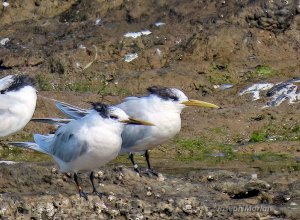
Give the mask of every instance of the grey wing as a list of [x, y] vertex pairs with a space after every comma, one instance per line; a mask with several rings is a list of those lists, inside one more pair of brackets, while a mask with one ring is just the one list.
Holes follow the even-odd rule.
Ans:
[[86, 152], [88, 148], [88, 144], [84, 141], [79, 140], [74, 134], [70, 133], [63, 133], [59, 138], [55, 139], [52, 150], [52, 154], [56, 157], [65, 162], [70, 162], [75, 160], [80, 156]]
[[89, 145], [84, 141], [77, 138], [76, 132], [78, 129], [74, 120], [75, 123], [70, 122], [70, 123], [60, 127], [54, 135], [43, 135], [35, 134], [34, 137], [35, 141], [40, 147], [42, 149], [46, 151], [50, 154], [59, 159], [65, 162], [70, 162], [76, 159], [87, 151]]
[[126, 125], [121, 135], [122, 139], [122, 151], [125, 152], [130, 152], [130, 148], [134, 147], [135, 146], [141, 141], [147, 137], [148, 131], [149, 128], [146, 126], [142, 126]]
[[[148, 137], [149, 132], [150, 128], [147, 126], [142, 126], [126, 125], [121, 135], [122, 137], [122, 152], [127, 152], [131, 150], [129, 149], [136, 146]], [[128, 115], [138, 119], [146, 120], [146, 121], [150, 120], [146, 117], [144, 113], [145, 107], [147, 104], [147, 97], [128, 97], [121, 103], [116, 106], [118, 107], [125, 111]]]
[[36, 122], [49, 124], [59, 127], [66, 124], [70, 122], [75, 119], [56, 118], [35, 118], [31, 119], [31, 121]]
[[83, 117], [90, 113], [91, 110], [85, 109], [80, 108], [69, 104], [68, 103], [60, 102], [57, 101], [56, 103], [56, 107], [66, 115], [71, 118], [76, 119], [82, 118]]
[[115, 106], [119, 108], [120, 108], [124, 111], [130, 116], [140, 119], [147, 120], [147, 119], [143, 117], [143, 109], [145, 108], [144, 101], [147, 98], [145, 97], [127, 97], [123, 102]]

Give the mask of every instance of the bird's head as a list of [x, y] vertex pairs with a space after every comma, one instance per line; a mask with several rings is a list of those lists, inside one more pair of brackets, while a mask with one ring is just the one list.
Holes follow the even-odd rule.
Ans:
[[163, 100], [167, 101], [169, 103], [173, 104], [179, 108], [180, 109], [182, 109], [188, 106], [194, 106], [212, 108], [218, 108], [220, 107], [214, 104], [202, 101], [190, 99], [180, 90], [175, 88], [171, 88], [155, 86], [153, 86], [148, 88], [148, 91], [153, 95], [157, 96]]
[[34, 79], [26, 75], [20, 75], [14, 74], [16, 75], [9, 75], [1, 79], [0, 91], [2, 95], [8, 92], [14, 92], [19, 90], [27, 86], [34, 88], [36, 83]]
[[155, 125], [149, 122], [133, 118], [129, 116], [121, 109], [117, 107], [113, 106], [108, 106], [102, 103], [92, 103], [93, 108], [100, 114], [102, 118], [106, 118], [123, 124], [142, 125], [150, 126], [154, 126]]

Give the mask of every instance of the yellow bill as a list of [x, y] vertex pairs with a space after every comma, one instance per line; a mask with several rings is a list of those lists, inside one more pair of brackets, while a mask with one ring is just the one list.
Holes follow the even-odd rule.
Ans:
[[214, 104], [202, 101], [196, 100], [189, 100], [187, 101], [181, 102], [181, 104], [183, 104], [187, 106], [196, 106], [200, 107], [213, 108], [220, 108], [220, 107]]

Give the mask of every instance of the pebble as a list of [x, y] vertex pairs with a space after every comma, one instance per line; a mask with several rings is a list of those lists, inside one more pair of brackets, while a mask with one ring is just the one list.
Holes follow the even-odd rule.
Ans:
[[57, 174], [58, 173], [58, 169], [54, 167], [51, 169], [51, 171], [53, 174]]
[[3, 46], [7, 45], [5, 44], [7, 43], [11, 40], [8, 38], [3, 38], [0, 42], [1, 45]]
[[251, 179], [256, 180], [258, 176], [257, 175], [256, 173], [252, 174], [251, 175]]
[[116, 198], [114, 195], [109, 195], [108, 198], [109, 201], [113, 201], [117, 199]]

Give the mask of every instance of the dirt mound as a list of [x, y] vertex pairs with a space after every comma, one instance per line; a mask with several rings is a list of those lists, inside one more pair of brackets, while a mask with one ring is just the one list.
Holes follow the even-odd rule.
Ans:
[[[238, 82], [244, 79], [245, 72], [251, 71], [259, 65], [268, 65], [278, 70], [298, 74], [299, 46], [299, 1], [274, 1], [267, 3], [263, 1], [184, 1], [179, 3], [175, 1], [140, 1], [136, 3], [125, 1], [76, 1], [48, 2], [29, 1], [25, 4], [14, 2], [3, 10], [0, 20], [6, 26], [1, 32], [1, 36], [11, 39], [6, 44], [1, 46], [1, 68], [12, 68], [16, 70], [28, 70], [36, 75], [58, 74], [62, 77], [66, 74], [78, 77], [83, 74], [88, 78], [98, 73], [103, 77], [102, 85], [108, 82], [123, 81], [124, 73], [128, 79], [134, 79], [142, 73], [146, 75], [153, 70], [157, 79], [174, 69], [189, 69], [181, 72], [188, 79], [190, 74], [196, 77], [200, 73], [205, 73], [207, 80], [212, 82], [217, 81]], [[124, 37], [124, 33], [141, 31], [149, 29], [153, 34], [135, 38]], [[139, 55], [137, 59], [129, 63], [124, 62], [124, 56], [130, 53]], [[57, 87], [65, 89], [70, 89], [59, 80]], [[86, 68], [90, 61], [94, 63]], [[10, 20], [6, 17], [19, 18]], [[29, 16], [36, 13], [36, 17]], [[96, 51], [98, 55], [94, 60]], [[156, 23], [161, 22], [161, 26]], [[38, 69], [29, 67], [39, 67]]]

